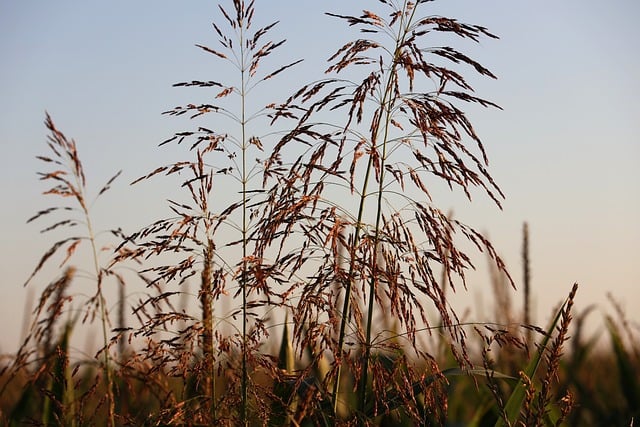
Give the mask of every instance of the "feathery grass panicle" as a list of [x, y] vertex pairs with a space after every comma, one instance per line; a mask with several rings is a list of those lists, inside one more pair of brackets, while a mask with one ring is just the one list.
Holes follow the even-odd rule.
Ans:
[[541, 382], [541, 388], [538, 394], [535, 406], [536, 415], [539, 425], [542, 425], [543, 421], [548, 416], [549, 407], [552, 402], [552, 383], [558, 380], [560, 360], [563, 354], [564, 343], [569, 339], [568, 333], [570, 324], [572, 320], [571, 310], [574, 303], [576, 293], [578, 289], [577, 282], [572, 288], [569, 294], [566, 304], [562, 309], [560, 323], [557, 327], [557, 334], [552, 343], [545, 356], [546, 370]]
[[[502, 271], [505, 267], [488, 241], [473, 229], [444, 215], [432, 202], [429, 179], [434, 178], [462, 191], [469, 197], [472, 187], [480, 187], [499, 207], [502, 193], [485, 168], [487, 161], [485, 150], [466, 115], [456, 104], [473, 102], [486, 106], [498, 106], [472, 94], [471, 85], [452, 67], [460, 63], [470, 65], [479, 74], [494, 78], [490, 71], [459, 51], [449, 47], [431, 48], [422, 46], [430, 32], [443, 32], [477, 41], [482, 36], [494, 37], [485, 29], [446, 18], [421, 17], [422, 4], [387, 2], [382, 14], [369, 10], [358, 16], [327, 14], [360, 29], [363, 37], [346, 43], [329, 58], [328, 77], [302, 87], [281, 105], [274, 108], [273, 121], [293, 119], [294, 128], [281, 139], [266, 162], [266, 178], [274, 181], [263, 216], [265, 245], [287, 246], [282, 242], [294, 239], [304, 242], [284, 256], [290, 267], [315, 271], [305, 280], [291, 285], [302, 290], [296, 316], [309, 329], [297, 328], [295, 335], [299, 343], [308, 343], [310, 335], [330, 352], [336, 364], [326, 385], [332, 384], [334, 411], [343, 392], [340, 385], [342, 366], [354, 363], [360, 411], [367, 405], [371, 354], [378, 349], [375, 313], [389, 309], [407, 335], [406, 347], [415, 347], [418, 327], [431, 324], [424, 301], [429, 301], [440, 315], [443, 325], [456, 343], [464, 342], [463, 334], [454, 326], [459, 320], [447, 301], [433, 273], [436, 264], [448, 271], [449, 286], [455, 290], [457, 277], [466, 287], [465, 270], [473, 267], [470, 256], [460, 250], [456, 240], [459, 234], [490, 255]], [[337, 247], [348, 247], [346, 258], [337, 258]], [[447, 67], [431, 62], [436, 56], [453, 66]], [[283, 152], [298, 153], [289, 164]], [[476, 145], [477, 154], [468, 146], [467, 137]], [[352, 198], [353, 202], [346, 205], [340, 197]], [[374, 385], [373, 394], [384, 393]]]
[[[284, 279], [257, 248], [260, 237], [256, 232], [256, 212], [263, 203], [263, 192], [258, 179], [261, 169], [259, 160], [269, 139], [256, 133], [266, 110], [251, 103], [253, 92], [300, 61], [295, 61], [273, 68], [269, 59], [285, 41], [267, 40], [276, 22], [254, 30], [254, 2], [234, 1], [230, 7], [219, 5], [223, 23], [212, 23], [221, 48], [199, 44], [195, 45], [235, 72], [230, 81], [194, 80], [175, 84], [176, 87], [214, 88], [216, 92], [210, 103], [179, 106], [165, 112], [172, 117], [186, 115], [198, 123], [196, 130], [180, 131], [159, 145], [188, 143], [194, 159], [161, 166], [133, 183], [163, 175], [180, 175], [188, 201], [169, 200], [172, 218], [161, 219], [133, 234], [121, 248], [123, 258], [169, 260], [170, 264], [160, 264], [143, 269], [145, 279], [152, 288], [163, 283], [175, 287], [176, 291], [162, 292], [141, 302], [134, 311], [142, 323], [138, 335], [151, 338], [164, 364], [175, 365], [172, 370], [197, 385], [191, 402], [185, 402], [184, 409], [196, 411], [197, 421], [207, 424], [230, 420], [235, 425], [247, 425], [268, 407], [260, 393], [256, 393], [253, 376], [274, 371], [259, 350], [268, 333], [266, 313], [277, 294], [276, 288]], [[200, 318], [190, 318], [175, 310], [171, 301], [188, 279], [198, 277], [200, 284], [197, 296], [201, 311]], [[170, 339], [162, 339], [176, 321], [190, 324]], [[156, 315], [149, 315], [148, 307], [158, 307]], [[224, 305], [231, 305], [228, 311], [221, 310]]]
[[[54, 259], [63, 257], [58, 268], [67, 267], [61, 278], [49, 284], [42, 293], [39, 304], [34, 313], [35, 318], [30, 334], [19, 351], [16, 359], [25, 364], [30, 358], [29, 344], [32, 340], [42, 348], [46, 358], [52, 357], [51, 353], [55, 351], [59, 353], [54, 371], [59, 373], [52, 379], [54, 388], [70, 380], [67, 374], [60, 373], [68, 368], [68, 352], [71, 329], [82, 311], [68, 319], [60, 338], [54, 336], [56, 329], [55, 323], [72, 302], [74, 296], [67, 290], [78, 269], [71, 263], [80, 247], [88, 246], [93, 265], [90, 275], [95, 284], [95, 294], [85, 302], [83, 323], [98, 317], [101, 325], [103, 342], [102, 355], [107, 423], [111, 426], [115, 425], [113, 382], [108, 329], [110, 322], [103, 289], [105, 277], [113, 273], [104, 267], [99, 257], [98, 242], [93, 228], [90, 209], [94, 202], [88, 199], [87, 181], [75, 140], [66, 137], [55, 125], [50, 116], [46, 114], [45, 125], [49, 132], [47, 143], [49, 155], [37, 156], [49, 170], [38, 173], [39, 179], [51, 185], [43, 194], [57, 197], [60, 204], [42, 210], [28, 219], [28, 223], [49, 219], [51, 224], [42, 229], [41, 233], [58, 233], [65, 231], [69, 233], [53, 244], [42, 256], [24, 285], [31, 283], [42, 269]], [[51, 392], [57, 400], [46, 399], [42, 422], [47, 423], [49, 418], [55, 416], [61, 423], [63, 419], [70, 422], [76, 419], [73, 401], [65, 403], [59, 399], [70, 399], [70, 394], [58, 389]], [[102, 196], [119, 176], [119, 171], [96, 193], [96, 199]], [[50, 410], [51, 405], [62, 405], [72, 412], [64, 413]], [[37, 382], [38, 376], [36, 371], [32, 380]], [[110, 234], [118, 236], [120, 231], [115, 230]]]

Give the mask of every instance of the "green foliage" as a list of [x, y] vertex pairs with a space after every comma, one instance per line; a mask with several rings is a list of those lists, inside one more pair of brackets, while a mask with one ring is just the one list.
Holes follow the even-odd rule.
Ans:
[[[640, 372], [639, 331], [628, 322], [620, 306], [611, 298], [617, 316], [606, 315], [604, 319], [605, 334], [596, 331], [584, 341], [582, 337], [582, 323], [589, 314], [593, 313], [593, 308], [586, 309], [579, 318], [580, 322], [573, 339], [573, 352], [564, 362], [564, 377], [562, 388], [572, 393], [577, 404], [575, 410], [570, 414], [568, 425], [631, 425], [633, 420], [638, 420], [640, 413], [640, 403], [638, 399], [638, 372]], [[604, 347], [603, 339], [608, 339], [610, 346]]]
[[36, 420], [44, 426], [54, 425], [59, 426], [77, 426], [76, 398], [69, 353], [71, 333], [76, 320], [68, 320], [62, 327], [59, 335], [52, 344], [41, 349], [42, 359], [34, 374], [23, 388], [20, 396], [9, 417], [10, 425], [21, 425], [29, 420]]
[[606, 324], [609, 334], [613, 353], [615, 357], [622, 394], [628, 407], [637, 412], [640, 407], [640, 373], [637, 369], [637, 363], [633, 362], [631, 353], [627, 351], [621, 337], [620, 330], [610, 317], [606, 317]]
[[503, 427], [507, 425], [515, 425], [516, 421], [520, 418], [523, 405], [528, 391], [525, 381], [534, 378], [542, 361], [554, 331], [558, 325], [567, 302], [565, 302], [552, 321], [540, 344], [538, 350], [526, 367], [521, 377], [510, 396], [504, 409], [504, 418], [500, 417], [494, 426], [499, 427]]
[[75, 408], [74, 387], [69, 366], [69, 342], [73, 325], [69, 322], [64, 327], [64, 331], [59, 342], [56, 346], [49, 362], [52, 366], [48, 369], [50, 372], [47, 388], [48, 393], [45, 398], [42, 421], [43, 425], [71, 426], [75, 426]]
[[287, 380], [288, 377], [294, 375], [295, 365], [295, 357], [292, 343], [290, 337], [288, 314], [285, 319], [278, 358], [277, 365], [284, 375], [282, 380], [274, 382], [273, 390], [274, 400], [269, 418], [269, 426], [286, 426], [291, 413], [295, 413], [296, 403], [296, 390], [292, 383], [296, 380]]

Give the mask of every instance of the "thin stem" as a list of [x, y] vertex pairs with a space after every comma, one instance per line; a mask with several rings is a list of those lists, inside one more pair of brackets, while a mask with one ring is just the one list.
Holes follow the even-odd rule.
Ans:
[[[359, 402], [361, 411], [365, 408], [366, 400], [366, 389], [368, 381], [368, 377], [369, 361], [371, 353], [371, 338], [372, 322], [374, 307], [375, 291], [377, 280], [379, 234], [382, 210], [382, 199], [384, 183], [384, 179], [385, 161], [387, 156], [388, 128], [391, 116], [389, 105], [385, 105], [385, 100], [382, 100], [386, 110], [385, 128], [385, 132], [382, 144], [382, 151], [376, 214], [376, 220], [374, 232], [374, 246], [372, 252], [372, 277], [370, 278], [367, 317], [367, 323], [365, 349], [364, 362], [359, 389]], [[389, 83], [393, 80], [394, 70], [390, 76]], [[387, 88], [387, 92], [392, 89], [390, 83]]]
[[242, 270], [241, 274], [242, 302], [242, 369], [241, 392], [241, 413], [242, 425], [248, 426], [248, 420], [247, 409], [248, 403], [247, 392], [248, 384], [247, 359], [247, 323], [248, 319], [247, 306], [247, 257], [248, 249], [247, 245], [248, 225], [247, 206], [248, 202], [247, 197], [247, 161], [246, 112], [246, 81], [247, 63], [245, 55], [244, 29], [244, 20], [239, 27], [239, 36], [241, 68], [241, 91], [240, 95], [241, 103], [241, 133], [242, 137], [241, 141], [242, 151]]
[[[529, 239], [528, 224], [525, 222], [523, 226], [523, 239], [522, 254], [523, 270], [524, 292], [524, 317], [523, 322], [527, 325], [531, 324], [530, 307], [530, 269], [529, 246]], [[532, 345], [532, 333], [530, 329], [527, 329], [526, 334], [527, 345]]]
[[377, 279], [378, 253], [380, 225], [382, 214], [382, 201], [383, 199], [385, 162], [387, 157], [388, 135], [391, 116], [391, 105], [394, 99], [389, 99], [390, 93], [393, 89], [393, 84], [395, 73], [395, 67], [398, 49], [397, 48], [393, 64], [383, 99], [380, 106], [386, 110], [386, 115], [384, 125], [384, 134], [382, 144], [382, 152], [379, 176], [377, 204], [376, 209], [376, 219], [374, 231], [374, 244], [372, 252], [372, 277], [370, 277], [367, 317], [366, 337], [364, 361], [359, 389], [359, 408], [361, 411], [365, 408], [366, 400], [366, 390], [368, 379], [369, 360], [371, 355], [371, 335], [376, 283]]
[[[402, 20], [399, 28], [399, 32], [396, 38], [396, 45], [383, 97], [380, 103], [380, 108], [384, 110], [385, 117], [384, 121], [380, 121], [372, 134], [376, 139], [372, 142], [373, 150], [377, 149], [377, 137], [382, 125], [384, 132], [382, 143], [382, 152], [379, 170], [379, 177], [376, 210], [376, 218], [374, 232], [374, 243], [372, 252], [371, 269], [372, 275], [369, 279], [369, 290], [367, 316], [365, 350], [363, 365], [358, 392], [358, 400], [359, 410], [362, 414], [366, 405], [366, 393], [368, 381], [368, 373], [371, 354], [371, 340], [375, 294], [377, 279], [380, 225], [382, 216], [382, 204], [384, 188], [385, 168], [389, 138], [389, 128], [391, 121], [393, 106], [396, 97], [393, 93], [394, 89], [394, 83], [397, 79], [397, 66], [403, 44], [415, 10], [414, 6], [411, 16], [407, 21], [406, 28]], [[401, 16], [404, 21], [406, 3]]]
[[[342, 367], [342, 352], [344, 345], [346, 331], [346, 327], [349, 318], [351, 291], [355, 266], [355, 252], [359, 244], [360, 238], [360, 231], [364, 225], [363, 220], [365, 201], [370, 177], [374, 159], [373, 153], [375, 141], [372, 141], [372, 154], [369, 155], [367, 166], [361, 191], [352, 252], [350, 259], [350, 263], [342, 311], [342, 318], [340, 328], [338, 343], [338, 361], [337, 372], [332, 395], [332, 402], [335, 414], [337, 415], [337, 396], [339, 391]], [[391, 85], [391, 77], [386, 86], [385, 93], [381, 105], [387, 104], [387, 99]], [[381, 202], [381, 191], [379, 190], [378, 209], [379, 214]], [[370, 336], [366, 339], [370, 342]], [[387, 149], [385, 144], [383, 149]], [[369, 312], [373, 311], [370, 308]]]
[[83, 200], [79, 200], [85, 216], [87, 229], [92, 250], [93, 262], [97, 283], [97, 294], [99, 305], [104, 346], [103, 355], [103, 362], [105, 366], [105, 384], [107, 391], [107, 399], [108, 421], [110, 427], [115, 427], [115, 400], [113, 394], [111, 364], [108, 346], [109, 342], [107, 329], [108, 315], [106, 307], [106, 302], [102, 290], [102, 280], [103, 276], [99, 265], [98, 252], [96, 247], [95, 236], [88, 210]]
[[342, 354], [346, 332], [346, 326], [349, 319], [351, 292], [355, 267], [355, 252], [359, 244], [360, 236], [360, 231], [364, 225], [363, 220], [365, 200], [367, 196], [367, 189], [373, 163], [373, 155], [370, 155], [368, 161], [361, 193], [356, 224], [353, 246], [351, 251], [349, 271], [347, 276], [348, 280], [346, 284], [344, 300], [342, 310], [342, 315], [338, 343], [338, 353], [336, 358], [337, 366], [337, 371], [332, 394], [332, 403], [334, 414], [334, 426], [337, 420], [337, 409], [338, 401], [337, 396], [339, 391], [342, 367]]

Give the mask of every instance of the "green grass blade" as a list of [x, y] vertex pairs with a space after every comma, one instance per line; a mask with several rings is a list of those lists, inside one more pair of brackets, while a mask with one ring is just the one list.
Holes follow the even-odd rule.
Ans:
[[629, 353], [627, 352], [617, 325], [607, 316], [606, 321], [606, 325], [609, 332], [613, 352], [615, 356], [619, 375], [620, 389], [627, 402], [628, 408], [632, 409], [637, 408], [640, 404], [640, 381], [637, 373], [634, 368], [634, 364]]
[[[455, 367], [443, 370], [441, 374], [448, 378], [456, 376], [466, 376], [468, 375], [484, 377], [488, 374], [492, 375], [494, 378], [516, 380], [516, 378], [495, 371], [487, 370], [482, 368], [474, 369], [463, 369]], [[415, 395], [421, 394], [424, 387], [431, 384], [441, 377], [441, 375], [432, 375], [421, 381], [413, 384], [413, 391]], [[388, 400], [387, 404], [389, 412], [394, 410], [402, 406], [402, 399], [399, 397], [393, 397], [393, 394]], [[374, 402], [368, 402], [365, 412], [366, 416], [370, 418], [374, 417]]]
[[476, 403], [476, 409], [471, 420], [466, 424], [466, 427], [481, 427], [483, 424], [483, 420], [484, 418], [494, 406], [492, 399], [488, 399], [478, 405]]
[[295, 369], [295, 357], [293, 349], [293, 345], [291, 341], [290, 336], [288, 321], [288, 313], [286, 314], [282, 338], [279, 353], [278, 367], [285, 370], [290, 373]]
[[[539, 350], [527, 366], [524, 372], [528, 378], [533, 378], [542, 360], [545, 350], [560, 319], [567, 302], [565, 302], [560, 309], [559, 309], [539, 347]], [[505, 415], [508, 421], [509, 425], [513, 425], [519, 416], [521, 408], [525, 398], [525, 387], [521, 378], [516, 385], [507, 402], [505, 409]], [[502, 417], [499, 417], [494, 427], [504, 427], [507, 425]]]
[[71, 321], [64, 325], [64, 331], [56, 348], [51, 356], [50, 362], [52, 366], [51, 376], [49, 380], [48, 388], [50, 395], [45, 397], [44, 409], [42, 416], [43, 425], [55, 424], [68, 425], [73, 417], [73, 410], [70, 399], [69, 391], [70, 385], [68, 381], [69, 377], [68, 367], [69, 359], [69, 343], [72, 327]]
[[[276, 379], [273, 388], [273, 392], [275, 399], [271, 407], [271, 413], [268, 424], [270, 426], [284, 426], [289, 425], [289, 414], [295, 407], [295, 401], [292, 396], [295, 392], [293, 384], [285, 382], [280, 382]], [[288, 322], [288, 313], [285, 319], [281, 343], [279, 351], [278, 368], [291, 374], [295, 368], [295, 356], [292, 343], [290, 337]]]
[[16, 427], [23, 424], [26, 418], [33, 414], [32, 404], [36, 398], [35, 387], [32, 383], [28, 383], [23, 390], [21, 396], [9, 415], [10, 425], [12, 427]]

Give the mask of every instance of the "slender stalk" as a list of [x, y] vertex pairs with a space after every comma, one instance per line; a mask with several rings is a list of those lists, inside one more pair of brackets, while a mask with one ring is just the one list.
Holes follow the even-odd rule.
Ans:
[[[373, 163], [373, 155], [370, 155], [368, 161], [361, 192], [353, 244], [350, 259], [350, 263], [348, 275], [348, 281], [346, 284], [344, 299], [342, 310], [342, 315], [338, 343], [337, 366], [336, 377], [333, 388], [332, 395], [332, 402], [334, 417], [337, 417], [337, 411], [338, 401], [337, 396], [339, 392], [342, 367], [342, 354], [346, 333], [346, 327], [349, 319], [351, 292], [352, 286], [354, 281], [353, 277], [355, 268], [355, 253], [360, 241], [360, 231], [364, 225], [363, 222], [364, 209], [367, 189]], [[336, 418], [334, 418], [334, 426], [336, 422]]]
[[[530, 309], [530, 269], [529, 246], [529, 239], [528, 224], [525, 222], [523, 226], [523, 241], [522, 254], [523, 270], [524, 292], [524, 321], [525, 325], [531, 324]], [[532, 345], [532, 331], [527, 328], [526, 334], [527, 344]]]
[[[153, 255], [173, 250], [184, 252], [187, 257], [177, 266], [162, 266], [152, 269], [158, 273], [156, 280], [174, 280], [180, 277], [181, 283], [193, 274], [193, 251], [204, 255], [205, 260], [202, 275], [203, 336], [199, 337], [206, 360], [202, 370], [210, 373], [210, 380], [201, 381], [201, 395], [217, 397], [211, 413], [214, 421], [231, 418], [236, 425], [248, 425], [254, 416], [251, 405], [254, 400], [262, 403], [263, 397], [252, 394], [251, 375], [254, 328], [263, 328], [262, 319], [254, 321], [252, 311], [259, 303], [253, 304], [254, 262], [260, 255], [252, 242], [252, 211], [254, 191], [249, 184], [254, 177], [259, 166], [253, 166], [252, 145], [263, 151], [259, 138], [250, 134], [249, 122], [257, 117], [266, 116], [266, 107], [251, 115], [248, 102], [249, 93], [258, 85], [297, 63], [292, 63], [264, 75], [257, 73], [259, 62], [285, 42], [263, 41], [263, 37], [276, 23], [268, 25], [254, 32], [251, 27], [254, 2], [233, 1], [233, 9], [219, 8], [233, 35], [227, 37], [215, 22], [213, 26], [224, 49], [220, 51], [203, 45], [196, 45], [210, 54], [231, 64], [235, 77], [232, 82], [196, 81], [176, 83], [175, 86], [214, 88], [220, 89], [210, 104], [178, 106], [165, 114], [179, 116], [188, 113], [194, 118], [210, 114], [222, 119], [212, 124], [215, 131], [202, 126], [193, 132], [180, 132], [162, 143], [175, 141], [178, 145], [186, 138], [195, 139], [191, 150], [197, 149], [197, 163], [179, 162], [160, 168], [135, 182], [149, 178], [167, 171], [171, 174], [187, 170], [194, 175], [182, 184], [189, 189], [192, 200], [199, 208], [171, 201], [173, 210], [180, 218], [163, 221], [160, 227], [152, 226], [135, 236], [141, 236], [142, 247], [135, 256], [147, 251]], [[212, 331], [218, 321], [224, 322], [229, 320], [213, 316], [213, 307], [226, 293], [224, 289], [227, 279], [234, 283], [235, 293], [231, 298], [236, 303], [230, 322], [241, 321], [242, 325], [234, 325], [232, 336], [226, 336], [223, 331]], [[238, 387], [226, 396], [215, 396], [215, 376], [213, 368], [232, 358], [238, 362], [233, 384]], [[230, 206], [218, 203], [215, 216], [205, 205], [211, 200], [214, 177], [221, 177], [220, 182], [232, 179], [237, 191]], [[224, 152], [228, 167], [204, 161], [214, 157], [214, 152]], [[237, 234], [233, 242], [225, 241], [228, 236], [216, 237], [216, 232], [223, 229]], [[172, 233], [165, 233], [164, 224], [171, 224]], [[224, 258], [230, 253], [236, 259], [233, 263]], [[150, 235], [155, 236], [152, 242], [143, 241]], [[221, 240], [220, 248], [210, 242]], [[222, 130], [229, 121], [232, 129]], [[172, 348], [167, 352], [173, 359]], [[220, 191], [228, 190], [222, 184]], [[211, 417], [203, 414], [203, 420]], [[230, 356], [221, 358], [220, 353]], [[152, 318], [150, 326], [157, 321]], [[194, 188], [199, 181], [200, 188]]]
[[381, 104], [386, 111], [384, 137], [382, 143], [382, 152], [379, 176], [377, 204], [376, 211], [376, 220], [374, 232], [374, 246], [372, 252], [371, 269], [372, 277], [370, 277], [368, 303], [367, 316], [365, 351], [359, 391], [359, 407], [360, 411], [364, 410], [366, 403], [366, 390], [368, 379], [369, 360], [371, 355], [371, 333], [374, 307], [375, 291], [377, 280], [378, 252], [380, 226], [382, 210], [382, 198], [384, 183], [384, 168], [387, 155], [388, 135], [388, 127], [391, 117], [391, 102], [386, 100], [389, 91], [392, 90], [391, 84], [395, 71], [395, 61], [385, 92], [385, 97]]
[[103, 276], [102, 271], [99, 265], [98, 253], [96, 245], [95, 236], [87, 206], [84, 202], [83, 196], [80, 202], [86, 221], [86, 225], [92, 250], [93, 264], [96, 276], [97, 284], [97, 294], [99, 305], [104, 348], [103, 355], [103, 362], [105, 366], [105, 383], [107, 394], [108, 424], [111, 427], [115, 427], [115, 401], [113, 393], [111, 363], [108, 346], [109, 342], [107, 329], [108, 317], [108, 313], [106, 307], [106, 302], [102, 290], [102, 284]]
[[241, 22], [239, 26], [239, 35], [241, 70], [241, 87], [240, 85], [241, 115], [240, 121], [241, 127], [242, 165], [242, 260], [241, 282], [240, 285], [242, 289], [242, 368], [241, 395], [241, 414], [242, 424], [248, 426], [248, 397], [247, 344], [247, 324], [248, 320], [247, 305], [247, 256], [248, 252], [247, 237], [248, 233], [247, 194], [248, 175], [247, 170], [247, 154], [248, 144], [246, 134], [246, 103], [247, 65], [245, 55], [244, 22]]
[[[346, 285], [338, 343], [338, 361], [337, 372], [332, 395], [332, 402], [335, 416], [337, 416], [337, 407], [338, 403], [337, 396], [339, 392], [342, 367], [342, 354], [346, 333], [346, 328], [349, 318], [351, 291], [354, 279], [353, 278], [355, 267], [355, 254], [360, 242], [360, 232], [364, 225], [363, 218], [365, 205], [365, 201], [367, 197], [368, 186], [374, 159], [375, 141], [371, 141], [372, 147], [372, 154], [369, 155], [367, 166], [361, 191], [357, 218], [356, 222], [354, 239], [350, 261], [349, 271], [347, 276], [349, 280]], [[364, 372], [368, 367], [368, 362], [370, 335], [367, 338]], [[390, 84], [387, 83], [383, 100], [381, 104], [386, 104]], [[368, 322], [371, 323], [370, 316], [372, 309], [370, 300], [369, 307], [369, 311]], [[380, 211], [380, 199], [378, 205], [378, 219]], [[376, 241], [377, 235], [378, 222], [376, 225]], [[366, 374], [363, 372], [364, 381], [366, 381]], [[382, 183], [382, 172], [380, 184]], [[361, 382], [360, 387], [364, 384]]]
[[[48, 139], [48, 145], [53, 154], [53, 158], [42, 156], [37, 157], [46, 163], [58, 165], [60, 169], [47, 173], [39, 173], [40, 179], [55, 182], [54, 186], [44, 193], [64, 197], [71, 197], [79, 207], [65, 206], [65, 210], [79, 211], [82, 218], [74, 218], [60, 221], [42, 231], [50, 231], [64, 225], [72, 227], [79, 223], [84, 223], [86, 230], [86, 236], [69, 238], [59, 241], [45, 254], [27, 282], [31, 280], [53, 253], [65, 244], [67, 245], [67, 256], [60, 266], [67, 263], [75, 251], [78, 244], [87, 239], [91, 247], [91, 252], [96, 283], [96, 292], [91, 301], [96, 307], [100, 317], [103, 340], [102, 359], [104, 366], [104, 383], [106, 390], [107, 414], [107, 426], [115, 427], [115, 404], [108, 329], [109, 315], [102, 287], [106, 270], [100, 266], [97, 243], [86, 196], [86, 182], [81, 160], [78, 155], [77, 147], [74, 140], [68, 140], [63, 133], [56, 128], [48, 113], [44, 123], [51, 133]], [[38, 218], [59, 210], [58, 206], [40, 212], [28, 220], [28, 223]], [[113, 180], [117, 178], [119, 172], [98, 192], [98, 197], [108, 189]], [[47, 343], [50, 330], [44, 335]]]
[[[377, 275], [379, 238], [381, 218], [382, 218], [382, 204], [385, 174], [385, 165], [387, 157], [387, 153], [390, 125], [394, 100], [392, 93], [394, 89], [394, 82], [397, 78], [397, 73], [396, 68], [401, 46], [404, 42], [405, 30], [403, 35], [397, 37], [396, 46], [394, 52], [394, 58], [387, 81], [383, 98], [380, 103], [380, 108], [385, 110], [385, 120], [378, 123], [378, 127], [375, 131], [376, 137], [380, 130], [380, 126], [384, 126], [384, 133], [382, 143], [382, 150], [376, 207], [376, 219], [374, 231], [374, 243], [371, 264], [372, 277], [370, 277], [368, 302], [365, 351], [362, 371], [358, 393], [359, 410], [363, 411], [366, 405], [366, 389], [368, 381], [368, 376], [369, 362], [371, 355], [371, 336]], [[377, 143], [372, 141], [372, 145]], [[404, 28], [401, 24], [400, 29]]]
[[[382, 152], [378, 186], [378, 195], [376, 205], [376, 218], [374, 232], [374, 245], [372, 253], [372, 277], [370, 278], [367, 317], [365, 351], [362, 372], [358, 389], [358, 405], [360, 412], [365, 408], [366, 400], [366, 390], [368, 379], [369, 360], [371, 355], [371, 335], [376, 283], [376, 275], [380, 225], [382, 214], [382, 199], [384, 184], [385, 161], [387, 156], [387, 147], [389, 127], [391, 119], [394, 98], [392, 94], [397, 73], [396, 69], [401, 47], [403, 43], [409, 26], [404, 24], [406, 5], [404, 5], [394, 52], [394, 57], [389, 72], [382, 99], [379, 104], [385, 115], [385, 120], [378, 123], [377, 127], [372, 133], [375, 139], [371, 141], [372, 151], [369, 157], [362, 191], [360, 195], [360, 201], [354, 241], [354, 248], [358, 247], [360, 236], [359, 232], [363, 225], [362, 219], [368, 184], [374, 159], [374, 151], [378, 149], [377, 144], [377, 136], [380, 131], [380, 127], [384, 126], [384, 133], [382, 143]], [[341, 353], [344, 344], [346, 325], [348, 319], [349, 305], [355, 262], [355, 258], [352, 254], [349, 275], [349, 281], [346, 288], [338, 346]], [[336, 382], [334, 383], [333, 398], [334, 412], [337, 412], [337, 396], [339, 389], [342, 363], [339, 361]], [[411, 15], [407, 22], [410, 23], [416, 8], [413, 8]]]
[[[126, 301], [125, 288], [125, 282], [123, 281], [119, 283], [118, 292], [118, 301], [117, 322], [117, 326], [118, 330], [124, 330], [126, 327], [126, 322], [125, 305]], [[126, 341], [122, 336], [118, 341], [118, 348], [117, 352], [119, 361], [124, 362], [125, 355], [126, 349]]]

